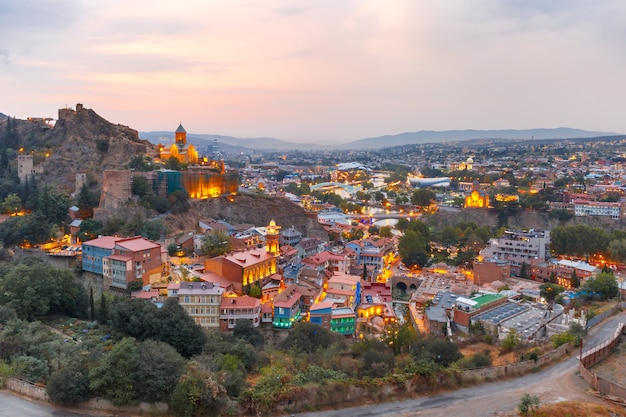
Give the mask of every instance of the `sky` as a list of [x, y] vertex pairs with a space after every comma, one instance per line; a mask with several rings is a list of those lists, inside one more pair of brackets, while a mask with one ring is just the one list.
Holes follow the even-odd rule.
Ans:
[[626, 24], [626, 1], [620, 0], [187, 0], [170, 1], [152, 0], [0, 0], [0, 112], [16, 117], [57, 117], [57, 109], [81, 103], [106, 119], [142, 131], [174, 131], [181, 122], [188, 133], [225, 135], [239, 137], [272, 137], [292, 142], [338, 144], [363, 138], [421, 130], [482, 129], [518, 129], [568, 127], [607, 132], [626, 133]]

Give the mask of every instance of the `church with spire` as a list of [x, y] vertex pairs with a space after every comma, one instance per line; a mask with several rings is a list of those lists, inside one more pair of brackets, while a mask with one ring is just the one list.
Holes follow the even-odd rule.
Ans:
[[186, 131], [180, 123], [175, 132], [175, 143], [168, 148], [163, 145], [159, 145], [159, 156], [163, 161], [167, 161], [169, 158], [174, 157], [181, 163], [186, 164], [197, 164], [199, 159], [197, 151], [193, 145], [187, 143]]

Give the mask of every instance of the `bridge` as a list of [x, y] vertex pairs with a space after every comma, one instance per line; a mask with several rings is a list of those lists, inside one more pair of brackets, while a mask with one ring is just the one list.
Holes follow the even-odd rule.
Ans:
[[397, 219], [404, 218], [411, 220], [417, 219], [421, 214], [421, 213], [410, 212], [408, 213], [388, 212], [390, 213], [378, 213], [362, 214], [358, 214], [352, 213], [348, 215], [351, 219], [360, 221], [367, 220], [372, 223], [379, 220], [393, 219]]

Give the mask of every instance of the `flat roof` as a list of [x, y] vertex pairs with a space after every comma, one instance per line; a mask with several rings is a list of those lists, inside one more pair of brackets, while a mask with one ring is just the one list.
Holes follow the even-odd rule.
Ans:
[[498, 294], [485, 294], [472, 298], [472, 300], [476, 302], [475, 308], [479, 309], [485, 305], [495, 301], [504, 297]]

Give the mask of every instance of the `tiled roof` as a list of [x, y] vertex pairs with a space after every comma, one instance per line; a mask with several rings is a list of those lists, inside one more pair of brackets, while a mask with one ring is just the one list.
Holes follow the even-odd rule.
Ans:
[[224, 260], [238, 265], [244, 267], [260, 263], [273, 258], [275, 256], [268, 254], [265, 250], [253, 249], [247, 251], [231, 253], [223, 256]]
[[106, 259], [108, 259], [120, 261], [125, 262], [129, 261], [133, 259], [132, 256], [113, 254], [114, 255], [107, 256]]
[[301, 297], [301, 293], [298, 290], [297, 286], [291, 285], [288, 287], [274, 298], [274, 307], [291, 308], [295, 304], [299, 302]]
[[223, 297], [221, 301], [220, 308], [228, 309], [229, 308], [255, 308], [260, 305], [260, 301], [258, 298], [252, 297], [245, 295], [237, 297]]
[[135, 252], [156, 248], [161, 246], [154, 242], [149, 240], [142, 237], [133, 237], [131, 238], [123, 239], [116, 242], [116, 246], [120, 246], [125, 249]]
[[124, 239], [120, 237], [108, 236], [102, 236], [102, 237], [84, 242], [82, 245], [86, 245], [100, 248], [109, 249], [114, 249], [116, 241]]

